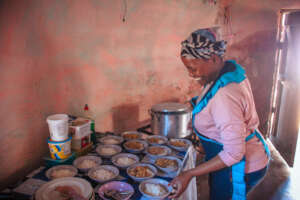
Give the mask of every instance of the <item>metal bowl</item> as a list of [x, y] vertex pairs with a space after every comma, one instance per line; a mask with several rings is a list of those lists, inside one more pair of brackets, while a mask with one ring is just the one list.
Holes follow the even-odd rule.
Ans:
[[[126, 142], [123, 144], [123, 146], [126, 150], [127, 151], [131, 153], [139, 153], [141, 152], [148, 147], [148, 146], [147, 142], [146, 142], [142, 140], [130, 140]], [[143, 144], [143, 148], [141, 149], [136, 149], [130, 148], [126, 145], [129, 143], [130, 143], [132, 142], [137, 142]]]
[[[145, 151], [145, 152], [150, 158], [155, 159], [159, 157], [165, 156], [169, 155], [172, 151], [169, 147], [162, 145], [151, 145], [153, 146], [149, 146]], [[156, 148], [158, 147], [164, 149], [164, 151], [163, 151], [159, 154], [153, 154], [150, 152], [152, 148]]]
[[120, 198], [123, 200], [129, 200], [132, 196], [134, 193], [134, 188], [129, 184], [125, 182], [117, 181], [113, 181], [106, 183], [103, 185], [98, 189], [98, 193], [101, 198], [105, 200], [108, 200], [112, 198], [105, 198], [105, 192], [110, 190], [110, 191], [114, 190], [119, 192], [122, 193], [123, 193], [123, 197]]
[[[150, 145], [162, 145], [166, 143], [167, 143], [168, 139], [167, 137], [158, 135], [154, 135], [152, 136], [148, 136], [146, 140]], [[159, 141], [158, 143], [151, 141], [152, 140], [159, 140]]]
[[[181, 138], [173, 138], [168, 141], [168, 146], [177, 151], [184, 152], [182, 151], [187, 151], [188, 147], [193, 144], [192, 143], [190, 140]], [[171, 144], [172, 142], [173, 141], [180, 141], [185, 143], [186, 145], [185, 147], [181, 147], [175, 146]]]
[[[172, 190], [172, 187], [167, 185], [169, 184], [169, 182], [165, 180], [156, 178], [154, 179], [152, 179], [146, 180], [140, 183], [139, 187], [139, 191], [143, 194], [142, 195], [148, 199], [155, 200], [162, 200], [168, 197], [170, 194]], [[158, 184], [165, 188], [166, 192], [167, 190], [166, 194], [165, 194], [161, 196], [153, 196], [145, 192], [146, 186], [144, 186], [148, 183], [153, 184]]]
[[[137, 182], [141, 182], [145, 180], [153, 178], [157, 173], [157, 170], [153, 165], [144, 163], [138, 163], [133, 165], [132, 165], [129, 167], [128, 167], [126, 171], [129, 177], [135, 181]], [[134, 167], [138, 167], [139, 166], [145, 166], [149, 167], [152, 172], [152, 175], [148, 177], [138, 177], [134, 176], [129, 173], [130, 170], [136, 168]]]
[[102, 163], [102, 159], [100, 157], [94, 156], [82, 156], [80, 157], [79, 157], [73, 161], [73, 166], [74, 166], [80, 170], [82, 172], [88, 172], [88, 170], [94, 167], [96, 166], [94, 166], [86, 168], [83, 168], [79, 165], [86, 160], [91, 160], [95, 162], [97, 166], [98, 165], [101, 165]]
[[[113, 156], [111, 160], [114, 165], [120, 168], [124, 169], [130, 166], [139, 162], [139, 157], [133, 154], [127, 153], [119, 153], [121, 154], [116, 154], [118, 155]], [[123, 157], [132, 158], [134, 161], [134, 163], [128, 164], [126, 165], [122, 165], [118, 163], [118, 159]]]
[[[90, 169], [88, 172], [88, 177], [93, 180], [97, 182], [102, 183], [107, 182], [114, 179], [119, 175], [119, 171], [117, 167], [110, 165], [101, 165]], [[113, 176], [111, 178], [107, 179], [101, 179], [101, 177], [95, 177], [94, 174], [97, 170], [101, 170], [100, 169], [108, 170], [112, 172], [113, 174]]]
[[[126, 131], [122, 133], [121, 132], [121, 136], [126, 140], [134, 140], [141, 139], [142, 135], [140, 132], [136, 131]], [[130, 136], [133, 135], [135, 136]]]
[[111, 136], [106, 136], [99, 139], [99, 140], [102, 144], [111, 145], [116, 145], [120, 144], [124, 141], [123, 137], [110, 135]]
[[[164, 156], [162, 157], [156, 158], [154, 162], [155, 167], [156, 167], [162, 171], [166, 173], [170, 173], [175, 172], [179, 169], [180, 169], [182, 165], [182, 161], [178, 158], [173, 156]], [[174, 160], [177, 162], [177, 167], [173, 168], [175, 167], [165, 167], [165, 168], [160, 166], [156, 164], [156, 162], [159, 158], [160, 159], [163, 158], [167, 159]]]
[[[45, 174], [48, 179], [53, 179], [67, 177], [74, 177], [78, 172], [77, 168], [73, 167], [75, 166], [69, 165], [57, 165], [59, 166], [55, 166], [47, 170]], [[63, 176], [63, 175], [59, 177], [54, 177], [53, 174], [56, 170], [57, 171], [59, 170], [66, 170], [70, 171], [69, 175], [67, 176]]]
[[[101, 156], [107, 158], [109, 158], [121, 152], [122, 150], [122, 148], [118, 145], [98, 145], [96, 149], [96, 152]], [[109, 154], [103, 153], [102, 149], [106, 149], [104, 148], [108, 149], [106, 148], [112, 148], [116, 151], [113, 153]]]

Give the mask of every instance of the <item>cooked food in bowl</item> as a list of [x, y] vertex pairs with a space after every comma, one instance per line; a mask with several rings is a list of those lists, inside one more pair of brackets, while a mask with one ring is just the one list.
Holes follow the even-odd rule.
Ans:
[[167, 189], [164, 185], [155, 183], [145, 183], [144, 188], [144, 192], [149, 195], [152, 196], [157, 196], [155, 197], [163, 196], [167, 194], [168, 194], [168, 190]]
[[100, 156], [109, 157], [121, 152], [122, 150], [120, 146], [116, 145], [98, 145], [98, 148], [97, 146], [96, 151]]
[[170, 144], [176, 147], [188, 148], [187, 147], [188, 145], [185, 141], [181, 140], [171, 139], [170, 142]]
[[147, 138], [147, 142], [151, 144], [162, 144], [166, 143], [168, 139], [166, 137], [160, 136], [150, 136]]
[[118, 136], [106, 136], [100, 139], [100, 141], [101, 143], [106, 144], [113, 144], [111, 145], [115, 144], [119, 144], [123, 142], [123, 138]]
[[176, 160], [171, 159], [167, 158], [159, 158], [155, 161], [155, 165], [156, 165], [163, 168], [178, 168], [178, 164]]
[[116, 162], [118, 165], [127, 166], [131, 165], [137, 162], [136, 161], [136, 160], [132, 158], [128, 157], [119, 157], [116, 161]]
[[86, 159], [82, 161], [78, 164], [78, 168], [91, 168], [97, 166], [98, 164], [95, 160], [87, 159]]
[[124, 146], [125, 146], [129, 149], [140, 150], [144, 149], [144, 144], [138, 141], [129, 141], [125, 143]]
[[167, 154], [167, 150], [163, 147], [159, 146], [152, 146], [148, 147], [148, 151], [147, 149], [148, 153], [149, 153], [153, 155], [165, 155]]
[[109, 170], [105, 169], [98, 169], [94, 171], [93, 172], [91, 175], [92, 177], [96, 179], [100, 179], [104, 181], [111, 179], [115, 176], [113, 172]]
[[141, 178], [150, 177], [154, 175], [154, 172], [149, 168], [151, 167], [145, 166], [136, 166], [128, 170], [128, 173], [132, 176], [139, 178]]
[[52, 198], [55, 198], [56, 200], [60, 200], [75, 199], [82, 200], [86, 199], [77, 191], [80, 191], [80, 188], [73, 186], [59, 186], [55, 187], [52, 194]]
[[53, 179], [67, 177], [72, 177], [76, 175], [78, 171], [77, 170], [75, 167], [68, 165], [60, 165], [51, 168], [46, 171], [46, 175], [49, 179]]
[[135, 131], [129, 131], [127, 132], [123, 132], [122, 134], [123, 138], [127, 140], [140, 139], [141, 135], [139, 132]]
[[111, 165], [102, 165], [93, 168], [88, 171], [88, 176], [92, 179], [99, 182], [103, 182], [116, 178], [119, 174], [119, 170], [115, 167]]

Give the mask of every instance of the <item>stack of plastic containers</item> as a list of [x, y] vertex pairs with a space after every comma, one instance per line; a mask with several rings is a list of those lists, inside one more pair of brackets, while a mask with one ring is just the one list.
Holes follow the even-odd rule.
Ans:
[[68, 115], [64, 114], [56, 114], [47, 117], [47, 121], [49, 128], [50, 133], [50, 137], [48, 139], [48, 143], [50, 151], [51, 158], [57, 160], [67, 159], [67, 158], [71, 156], [71, 136], [69, 136], [69, 130], [68, 119], [69, 121]]

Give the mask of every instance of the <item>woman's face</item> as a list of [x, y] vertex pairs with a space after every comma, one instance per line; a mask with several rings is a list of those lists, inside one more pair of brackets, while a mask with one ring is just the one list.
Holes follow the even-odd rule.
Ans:
[[182, 61], [187, 69], [189, 73], [189, 76], [192, 78], [200, 81], [200, 83], [205, 84], [211, 81], [213, 81], [212, 79], [216, 78], [222, 66], [221, 65], [219, 62], [216, 62], [216, 58], [214, 57], [210, 59], [207, 60], [203, 59], [194, 59], [183, 57], [181, 57]]

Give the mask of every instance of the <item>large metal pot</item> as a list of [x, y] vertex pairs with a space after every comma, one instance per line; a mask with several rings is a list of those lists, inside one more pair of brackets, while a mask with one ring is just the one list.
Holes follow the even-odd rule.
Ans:
[[189, 135], [190, 134], [188, 130], [187, 131], [189, 121], [190, 121], [192, 113], [192, 111], [190, 107], [184, 104], [176, 103], [172, 102], [169, 102], [165, 103], [157, 104], [152, 107], [150, 111], [151, 119], [151, 125], [152, 133], [157, 135], [161, 135], [165, 136], [169, 138], [181, 138]]

